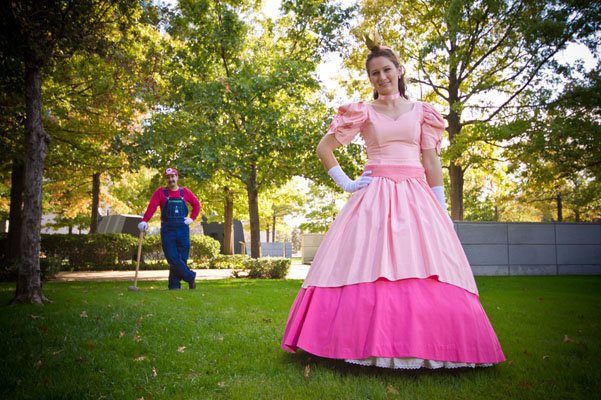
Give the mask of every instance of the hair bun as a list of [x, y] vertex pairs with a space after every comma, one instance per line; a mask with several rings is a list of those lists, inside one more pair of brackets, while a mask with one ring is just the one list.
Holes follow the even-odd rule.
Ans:
[[378, 50], [382, 45], [382, 39], [378, 32], [374, 30], [368, 33], [364, 33], [364, 36], [365, 42], [369, 50], [372, 51]]

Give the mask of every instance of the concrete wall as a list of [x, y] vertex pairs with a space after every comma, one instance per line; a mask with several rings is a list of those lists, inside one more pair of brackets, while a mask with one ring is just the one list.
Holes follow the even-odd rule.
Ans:
[[137, 227], [138, 223], [142, 221], [142, 217], [138, 215], [133, 215], [119, 214], [115, 215], [105, 216], [100, 219], [98, 226], [98, 233], [126, 233], [135, 237], [139, 237], [139, 231]]
[[[292, 258], [292, 242], [261, 242], [261, 257], [281, 257]], [[247, 255], [251, 255], [251, 248], [250, 243], [245, 243], [245, 250]]]
[[601, 223], [515, 223], [469, 222], [456, 222], [455, 228], [475, 275], [569, 275], [573, 274], [596, 275], [601, 274]]
[[309, 264], [312, 262], [315, 255], [322, 241], [326, 234], [301, 234], [301, 242], [302, 264]]
[[[475, 275], [601, 275], [601, 223], [531, 223], [463, 222], [455, 222], [455, 229]], [[324, 235], [311, 235], [303, 235], [303, 263], [310, 263]]]

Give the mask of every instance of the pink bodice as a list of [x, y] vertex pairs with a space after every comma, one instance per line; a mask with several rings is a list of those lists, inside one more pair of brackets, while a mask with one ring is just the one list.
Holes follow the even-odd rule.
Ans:
[[334, 117], [327, 134], [334, 134], [338, 141], [343, 144], [349, 144], [360, 131], [365, 142], [368, 156], [368, 165], [402, 164], [406, 165], [421, 166], [420, 155], [422, 149], [436, 149], [438, 154], [440, 150], [440, 145], [444, 131], [444, 121], [441, 115], [428, 103], [416, 102], [411, 110], [404, 113], [395, 120], [384, 114], [378, 112], [369, 104], [360, 102], [339, 106], [339, 113]]

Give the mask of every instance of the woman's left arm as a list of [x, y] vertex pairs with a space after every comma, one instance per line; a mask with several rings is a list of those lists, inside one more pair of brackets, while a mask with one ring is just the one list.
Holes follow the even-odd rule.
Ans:
[[444, 191], [444, 185], [441, 163], [436, 151], [436, 149], [422, 149], [422, 163], [425, 169], [426, 179], [436, 199], [447, 215], [447, 216], [452, 224], [452, 221], [448, 213]]
[[430, 187], [443, 186], [443, 178], [442, 167], [438, 156], [435, 148], [431, 149], [422, 149], [422, 163], [425, 169], [426, 177], [428, 183]]

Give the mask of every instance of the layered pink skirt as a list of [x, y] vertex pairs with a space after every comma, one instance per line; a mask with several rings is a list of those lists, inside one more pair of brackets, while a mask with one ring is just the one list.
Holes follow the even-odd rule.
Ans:
[[469, 264], [451, 224], [423, 178], [423, 168], [402, 166], [367, 166], [376, 178], [365, 188], [355, 192], [330, 228], [317, 253], [307, 277], [291, 309], [282, 344], [282, 349], [293, 352], [300, 348], [318, 356], [341, 359], [358, 364], [397, 368], [443, 367], [486, 366], [505, 360], [493, 329], [479, 301], [477, 290]]

